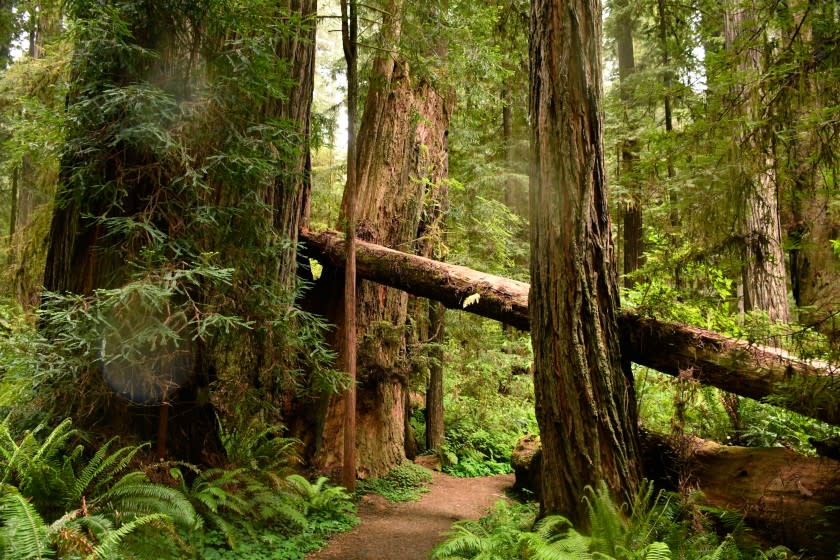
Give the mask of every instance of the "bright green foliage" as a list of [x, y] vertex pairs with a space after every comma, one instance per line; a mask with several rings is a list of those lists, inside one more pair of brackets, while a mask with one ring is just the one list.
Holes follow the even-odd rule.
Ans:
[[[66, 420], [49, 432], [42, 426], [15, 440], [7, 421], [0, 425], [0, 558], [79, 558], [94, 559], [187, 558], [248, 558], [247, 550], [254, 551], [254, 558], [294, 559], [321, 546], [330, 533], [349, 529], [358, 522], [351, 498], [343, 488], [328, 485], [323, 477], [312, 484], [299, 475], [271, 476], [256, 469], [242, 468], [202, 470], [187, 464], [157, 463], [135, 471], [128, 470], [143, 447], [133, 446], [113, 449], [114, 440], [105, 443], [91, 456], [80, 442], [81, 434]], [[290, 446], [280, 447], [284, 457], [272, 458], [275, 465], [294, 457]], [[167, 483], [151, 483], [150, 477]]]
[[661, 493], [655, 495], [650, 484], [643, 485], [628, 513], [614, 503], [606, 486], [602, 483], [597, 490], [588, 487], [586, 497], [589, 513], [590, 535], [577, 531], [566, 518], [558, 515], [547, 516], [534, 523], [534, 508], [499, 501], [490, 515], [479, 520], [456, 523], [447, 540], [434, 550], [432, 558], [436, 560], [661, 560], [711, 560], [753, 558], [763, 559], [785, 557], [786, 550], [774, 549], [766, 553], [756, 550], [739, 548], [732, 534], [719, 543], [713, 533], [693, 530], [696, 525], [689, 519], [680, 519], [680, 509]]
[[[275, 509], [265, 507], [269, 503], [265, 500], [267, 489], [262, 488], [262, 498], [254, 493], [249, 509], [243, 510], [237, 523], [228, 517], [223, 525], [217, 524], [217, 529], [209, 531], [201, 547], [201, 559], [302, 560], [306, 553], [321, 547], [332, 533], [346, 531], [359, 522], [351, 498], [342, 487], [329, 486], [323, 476], [313, 484], [298, 475], [289, 475], [285, 487], [276, 492]], [[213, 493], [218, 497], [241, 489], [237, 488], [222, 489]], [[262, 504], [255, 504], [253, 498], [262, 499]], [[228, 503], [232, 503], [229, 497], [225, 497]], [[283, 507], [276, 508], [282, 501]]]
[[14, 440], [8, 422], [0, 423], [0, 452], [3, 456], [2, 493], [0, 500], [0, 552], [14, 558], [81, 557], [93, 559], [117, 558], [135, 531], [146, 525], [173, 525], [190, 530], [201, 523], [195, 511], [181, 493], [172, 488], [154, 483], [141, 471], [125, 472], [141, 447], [127, 447], [111, 450], [112, 439], [87, 460], [83, 444], [71, 445], [72, 440], [79, 440], [80, 434], [71, 428], [69, 421], [64, 421], [42, 438], [37, 437], [45, 430], [43, 426], [25, 434], [20, 441]]
[[529, 339], [525, 333], [506, 333], [500, 325], [491, 321], [463, 314], [457, 316], [452, 312], [449, 319], [445, 366], [445, 391], [446, 441], [440, 452], [445, 472], [458, 476], [481, 476], [511, 472], [510, 454], [518, 438], [523, 434], [537, 432], [533, 403], [533, 387], [530, 372], [531, 352]]
[[288, 490], [300, 500], [303, 514], [308, 517], [314, 517], [322, 519], [338, 518], [352, 511], [351, 498], [344, 488], [327, 484], [327, 478], [322, 476], [313, 484], [300, 475], [293, 474], [286, 477]]
[[229, 463], [249, 470], [254, 473], [259, 472], [278, 476], [290, 470], [293, 464], [299, 461], [297, 454], [300, 444], [299, 440], [280, 436], [284, 431], [284, 427], [278, 424], [266, 426], [254, 418], [242, 420], [220, 423], [219, 434]]
[[432, 474], [428, 469], [410, 462], [406, 462], [394, 468], [384, 477], [358, 481], [357, 486], [357, 493], [361, 495], [375, 492], [393, 502], [402, 502], [419, 500], [422, 494], [428, 492], [426, 485], [432, 481]]

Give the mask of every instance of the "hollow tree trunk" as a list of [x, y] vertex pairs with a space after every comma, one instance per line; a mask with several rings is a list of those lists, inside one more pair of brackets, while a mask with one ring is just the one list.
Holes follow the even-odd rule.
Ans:
[[[780, 350], [753, 345], [703, 329], [644, 317], [629, 311], [621, 311], [618, 316], [622, 354], [626, 359], [673, 376], [688, 373], [702, 383], [757, 400], [773, 397], [777, 405], [840, 426], [840, 366], [801, 360]], [[361, 277], [409, 292], [414, 295], [440, 301], [448, 308], [467, 311], [526, 330], [530, 328], [528, 297], [530, 286], [526, 283], [484, 273], [461, 266], [443, 263], [360, 241], [357, 247], [357, 273]], [[344, 259], [344, 243], [335, 233], [303, 231], [301, 237], [308, 255], [336, 266]], [[466, 298], [479, 295], [477, 301], [464, 305]]]
[[634, 495], [641, 475], [638, 459], [635, 398], [629, 361], [622, 361], [618, 333], [618, 299], [604, 178], [599, 47], [601, 36], [601, 6], [597, 0], [537, 0], [532, 3], [530, 42], [532, 153], [530, 177], [531, 233], [531, 289], [529, 299], [535, 371], [534, 376], [536, 411], [543, 447], [542, 471], [556, 475], [543, 478], [541, 514], [561, 513], [581, 527], [589, 523], [585, 503], [581, 500], [585, 487], [604, 480], [622, 501]]

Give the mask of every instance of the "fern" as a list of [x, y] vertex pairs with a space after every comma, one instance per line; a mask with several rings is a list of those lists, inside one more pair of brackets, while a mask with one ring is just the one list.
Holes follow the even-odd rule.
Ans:
[[110, 446], [118, 438], [114, 437], [104, 444], [94, 455], [77, 476], [72, 488], [72, 492], [67, 498], [73, 503], [78, 502], [84, 494], [96, 494], [112, 483], [114, 478], [126, 468], [137, 452], [145, 446], [132, 446], [120, 448], [113, 452], [110, 451]]
[[353, 509], [350, 496], [343, 487], [327, 485], [327, 477], [319, 477], [315, 483], [311, 483], [300, 475], [294, 474], [286, 478], [289, 488], [302, 499], [303, 515], [313, 515], [329, 519], [338, 517]]
[[2, 528], [3, 540], [7, 547], [8, 557], [23, 560], [52, 558], [54, 553], [49, 542], [49, 528], [31, 503], [22, 496], [17, 488], [4, 483], [0, 489], [2, 496], [0, 500], [0, 518], [3, 522]]
[[[286, 429], [281, 425], [274, 425], [262, 426], [258, 420], [251, 420], [247, 422], [241, 422], [232, 428], [228, 428], [219, 420], [219, 434], [228, 459], [233, 465], [266, 475], [279, 472], [287, 472], [291, 464], [298, 462], [297, 448], [301, 445], [299, 440], [292, 438], [286, 438], [279, 436]], [[274, 479], [275, 485], [279, 484], [280, 479]]]
[[651, 543], [644, 552], [644, 560], [671, 560], [671, 551], [669, 546], [663, 542], [656, 541]]
[[163, 521], [168, 518], [162, 514], [153, 514], [151, 515], [143, 516], [123, 525], [117, 529], [109, 532], [94, 549], [93, 553], [87, 556], [86, 560], [108, 560], [114, 557], [117, 548], [125, 538], [127, 536], [141, 526], [157, 521]]
[[198, 529], [201, 525], [201, 518], [197, 515], [193, 506], [184, 494], [176, 489], [158, 484], [151, 483], [143, 472], [135, 471], [125, 475], [109, 489], [98, 497], [90, 504], [92, 509], [107, 504], [107, 510], [119, 511], [121, 516], [130, 515], [142, 516], [157, 513], [163, 514], [177, 525], [188, 530]]

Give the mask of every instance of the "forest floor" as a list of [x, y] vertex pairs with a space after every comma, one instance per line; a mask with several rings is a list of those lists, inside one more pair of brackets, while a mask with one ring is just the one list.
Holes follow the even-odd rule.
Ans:
[[457, 478], [435, 471], [429, 490], [418, 502], [393, 503], [377, 495], [366, 495], [357, 507], [361, 523], [350, 532], [335, 536], [326, 548], [307, 556], [307, 560], [427, 560], [432, 549], [444, 539], [442, 533], [448, 530], [455, 521], [466, 519], [479, 519], [499, 499], [505, 498], [505, 491], [514, 485], [513, 474], [476, 478]]

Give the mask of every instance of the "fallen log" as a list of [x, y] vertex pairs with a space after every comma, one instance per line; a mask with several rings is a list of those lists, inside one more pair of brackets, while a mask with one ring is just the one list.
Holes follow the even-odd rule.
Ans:
[[[796, 412], [836, 425], [840, 425], [840, 372], [836, 366], [800, 360], [780, 350], [753, 345], [706, 330], [638, 315], [625, 309], [619, 315], [622, 350], [626, 358], [636, 363], [673, 376], [688, 377], [735, 394], [761, 401], [768, 401]], [[497, 320], [523, 330], [529, 329], [528, 298], [529, 284], [405, 253], [358, 240], [356, 265], [359, 277], [441, 302], [448, 308], [459, 309]], [[336, 232], [312, 232], [304, 229], [299, 236], [308, 257], [342, 268], [344, 260], [344, 242]]]
[[[840, 462], [825, 458], [804, 457], [786, 448], [751, 448], [720, 445], [714, 442], [692, 437], [671, 438], [643, 431], [641, 441], [642, 455], [645, 459], [645, 474], [660, 488], [674, 490], [681, 473], [684, 484], [703, 492], [701, 503], [739, 513], [747, 524], [771, 544], [782, 544], [796, 551], [802, 549], [819, 558], [835, 558], [840, 544], [840, 511], [835, 507], [840, 501]], [[541, 481], [541, 453], [539, 439], [532, 436], [522, 438], [513, 453], [511, 461], [516, 471], [516, 488], [533, 492], [538, 498]]]

